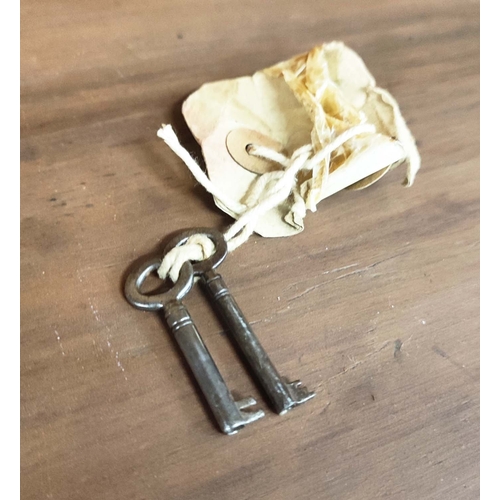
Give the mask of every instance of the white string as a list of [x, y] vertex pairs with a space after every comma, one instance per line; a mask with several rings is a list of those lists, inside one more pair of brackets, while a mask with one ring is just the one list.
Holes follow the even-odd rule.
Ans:
[[200, 167], [196, 161], [180, 143], [171, 125], [165, 125], [163, 124], [161, 129], [158, 130], [157, 135], [164, 140], [166, 144], [170, 147], [175, 154], [181, 158], [197, 181], [204, 187], [206, 191], [210, 193], [232, 211], [238, 214], [245, 210], [246, 207], [238, 202], [227, 197], [225, 193], [219, 189], [216, 185], [212, 183]]
[[[299, 171], [312, 171], [330, 156], [332, 152], [357, 135], [374, 132], [374, 126], [370, 124], [362, 124], [353, 127], [336, 137], [327, 145], [311, 157], [314, 148], [310, 144], [300, 147], [289, 158], [269, 148], [261, 146], [253, 146], [248, 149], [248, 153], [276, 163], [281, 166], [282, 170], [268, 172], [261, 175], [248, 191], [245, 205], [230, 198], [211, 181], [185, 148], [180, 143], [171, 125], [163, 125], [158, 134], [166, 143], [184, 162], [198, 182], [219, 201], [238, 216], [237, 220], [232, 224], [224, 234], [230, 252], [234, 250], [248, 240], [261, 216], [279, 205], [292, 194], [294, 201], [290, 211], [292, 215], [303, 219], [306, 214], [306, 203], [300, 193], [297, 183], [297, 175]], [[168, 276], [175, 282], [184, 262], [205, 260], [214, 252], [214, 245], [208, 237], [200, 234], [190, 237], [184, 245], [174, 248], [164, 258], [158, 272], [159, 276], [164, 279]], [[310, 209], [315, 210], [316, 201], [313, 201]], [[324, 182], [328, 176], [323, 176]]]

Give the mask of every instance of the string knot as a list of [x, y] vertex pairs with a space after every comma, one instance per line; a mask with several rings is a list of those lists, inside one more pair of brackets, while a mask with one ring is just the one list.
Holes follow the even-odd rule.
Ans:
[[215, 251], [215, 246], [211, 239], [207, 236], [202, 234], [197, 234], [188, 238], [184, 244], [179, 246], [175, 247], [165, 255], [157, 272], [161, 279], [166, 279], [168, 276], [174, 282], [176, 282], [183, 264], [187, 261], [202, 261], [212, 256]]

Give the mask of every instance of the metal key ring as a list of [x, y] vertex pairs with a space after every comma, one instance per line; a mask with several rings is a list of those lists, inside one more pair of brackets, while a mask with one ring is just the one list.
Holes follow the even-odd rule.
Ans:
[[219, 266], [223, 261], [227, 255], [228, 251], [227, 243], [222, 233], [212, 228], [201, 228], [203, 227], [184, 230], [170, 240], [165, 249], [165, 255], [174, 248], [185, 243], [189, 237], [199, 234], [205, 235], [211, 239], [215, 246], [215, 253], [210, 257], [201, 261], [196, 262], [192, 262], [193, 271], [195, 275], [201, 275]]
[[158, 310], [163, 308], [168, 302], [179, 301], [191, 290], [194, 280], [193, 266], [189, 261], [184, 263], [180, 271], [179, 278], [170, 290], [165, 292], [149, 295], [142, 293], [140, 289], [144, 281], [149, 274], [159, 268], [163, 258], [157, 257], [145, 262], [135, 270], [131, 272], [126, 281], [124, 290], [127, 300], [134, 306], [143, 310]]

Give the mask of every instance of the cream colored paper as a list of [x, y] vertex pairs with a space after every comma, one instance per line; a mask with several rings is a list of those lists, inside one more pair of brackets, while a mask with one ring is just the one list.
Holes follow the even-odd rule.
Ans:
[[[244, 203], [249, 189], [266, 166], [247, 153], [246, 146], [257, 141], [264, 146], [273, 145], [283, 153], [289, 155], [296, 149], [306, 144], [312, 144], [315, 152], [319, 151], [336, 136], [356, 125], [367, 123], [374, 125], [375, 131], [356, 136], [337, 150], [311, 173], [298, 179], [299, 189], [308, 209], [315, 210], [319, 201], [345, 188], [363, 189], [379, 179], [388, 171], [406, 160], [408, 165], [405, 185], [411, 185], [420, 166], [420, 158], [413, 138], [401, 114], [395, 99], [385, 90], [376, 87], [374, 79], [359, 56], [340, 42], [332, 42], [313, 49], [307, 53], [258, 72], [251, 76], [205, 84], [188, 98], [183, 105], [183, 113], [189, 127], [201, 146], [210, 180], [237, 202]], [[298, 233], [303, 229], [303, 221], [289, 218], [290, 199], [260, 218], [255, 231], [263, 236], [286, 236]], [[216, 204], [224, 211], [236, 219], [236, 214], [216, 199]], [[275, 165], [268, 163], [269, 170], [276, 169]]]

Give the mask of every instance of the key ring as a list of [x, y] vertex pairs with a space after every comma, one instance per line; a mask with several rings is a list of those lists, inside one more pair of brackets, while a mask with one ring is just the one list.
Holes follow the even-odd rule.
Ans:
[[179, 278], [172, 288], [165, 292], [148, 295], [141, 292], [141, 287], [144, 281], [149, 274], [157, 270], [160, 266], [162, 259], [157, 257], [147, 261], [130, 273], [126, 281], [124, 289], [127, 300], [134, 306], [142, 310], [158, 310], [163, 308], [168, 302], [179, 301], [191, 290], [194, 280], [194, 273], [192, 264], [188, 261], [184, 263], [180, 271]]
[[215, 248], [215, 253], [208, 258], [197, 262], [192, 262], [193, 273], [197, 276], [206, 273], [220, 265], [227, 255], [228, 251], [227, 243], [222, 233], [213, 228], [206, 228], [201, 227], [184, 230], [170, 240], [164, 251], [164, 255], [171, 251], [172, 249], [185, 243], [189, 237], [200, 234], [209, 237], [214, 244]]

